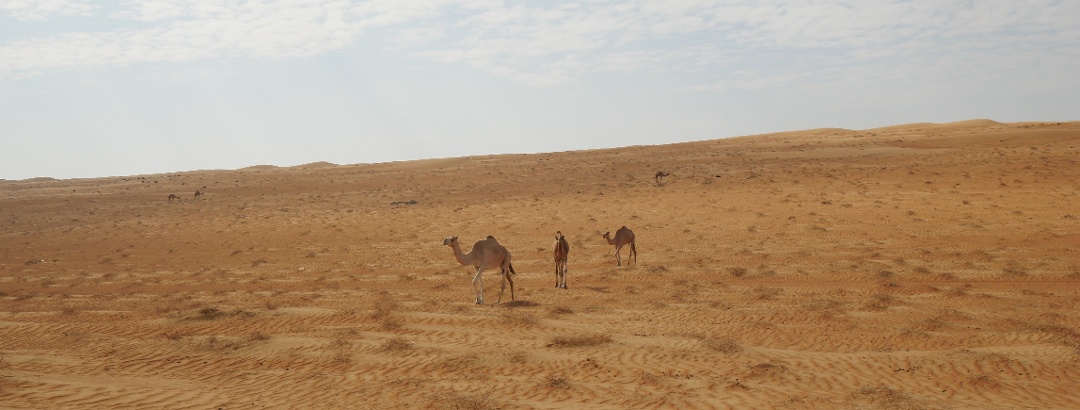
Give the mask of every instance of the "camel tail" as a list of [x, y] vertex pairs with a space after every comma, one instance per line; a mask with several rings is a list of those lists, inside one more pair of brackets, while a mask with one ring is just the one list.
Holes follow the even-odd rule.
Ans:
[[512, 265], [512, 264], [513, 263], [509, 264], [509, 269], [512, 274], [516, 274]]

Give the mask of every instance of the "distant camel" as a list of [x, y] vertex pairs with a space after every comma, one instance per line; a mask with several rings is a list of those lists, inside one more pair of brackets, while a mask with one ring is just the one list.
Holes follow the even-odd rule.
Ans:
[[567, 289], [567, 285], [566, 281], [569, 247], [569, 245], [567, 241], [561, 233], [561, 231], [557, 231], [555, 238], [556, 241], [553, 254], [555, 265], [555, 276], [556, 280], [555, 287], [558, 288]]
[[497, 303], [501, 303], [501, 298], [506, 287], [506, 282], [509, 281], [511, 292], [511, 300], [515, 301], [514, 290], [514, 283], [510, 275], [516, 273], [511, 264], [511, 256], [508, 250], [497, 242], [493, 236], [489, 236], [485, 239], [476, 242], [468, 255], [462, 252], [456, 236], [445, 238], [443, 244], [449, 246], [453, 249], [455, 257], [460, 264], [477, 268], [476, 274], [472, 281], [476, 295], [476, 304], [483, 304], [483, 284], [481, 275], [484, 270], [491, 267], [499, 267], [503, 278], [499, 299]]
[[196, 199], [203, 195], [204, 195], [201, 191], [197, 190], [196, 190], [194, 194], [194, 198]]
[[670, 175], [671, 174], [661, 171], [657, 171], [655, 175], [655, 179], [658, 184], [662, 183], [662, 179], [665, 177]]
[[620, 253], [621, 248], [626, 244], [630, 244], [630, 254], [628, 257], [628, 266], [631, 255], [635, 262], [637, 253], [635, 243], [635, 236], [633, 232], [625, 226], [622, 226], [616, 233], [614, 239], [611, 239], [610, 232], [606, 232], [603, 236], [607, 241], [609, 245], [613, 245], [616, 247], [615, 254], [617, 261], [617, 266], [621, 266]]
[[175, 199], [177, 200], [181, 199], [176, 195], [174, 194], [170, 194], [168, 197], [168, 201], [171, 202]]

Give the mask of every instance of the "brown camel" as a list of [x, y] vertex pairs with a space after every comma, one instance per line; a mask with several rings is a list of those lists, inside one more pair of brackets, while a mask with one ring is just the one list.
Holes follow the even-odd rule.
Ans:
[[628, 257], [628, 266], [631, 255], [635, 262], [637, 253], [635, 243], [635, 236], [633, 232], [625, 226], [622, 226], [615, 234], [614, 240], [610, 235], [610, 232], [606, 232], [603, 236], [610, 245], [616, 246], [615, 255], [617, 262], [617, 266], [621, 266], [620, 253], [621, 248], [626, 244], [630, 244], [630, 254]]
[[658, 184], [662, 183], [662, 179], [665, 177], [670, 175], [671, 174], [661, 171], [657, 171], [655, 175], [655, 179]]
[[511, 255], [507, 249], [497, 242], [493, 236], [489, 236], [485, 239], [476, 242], [468, 255], [462, 252], [456, 236], [446, 237], [443, 243], [453, 249], [456, 260], [463, 265], [476, 267], [476, 273], [472, 281], [476, 295], [476, 304], [483, 304], [483, 286], [481, 274], [486, 268], [499, 267], [503, 278], [499, 299], [497, 303], [501, 303], [501, 298], [508, 282], [510, 283], [511, 295], [511, 301], [515, 300], [514, 291], [514, 282], [510, 275], [516, 273], [511, 264]]
[[197, 190], [196, 190], [194, 194], [194, 198], [196, 198], [196, 199], [201, 196], [204, 195], [201, 191]]
[[178, 196], [174, 194], [170, 194], [168, 197], [168, 201], [171, 202], [175, 199], [178, 200], [179, 200], [179, 198]]
[[555, 238], [556, 241], [553, 254], [555, 265], [555, 276], [556, 280], [555, 287], [558, 288], [567, 289], [567, 285], [566, 281], [569, 247], [569, 245], [567, 241], [561, 233], [561, 231], [557, 231]]

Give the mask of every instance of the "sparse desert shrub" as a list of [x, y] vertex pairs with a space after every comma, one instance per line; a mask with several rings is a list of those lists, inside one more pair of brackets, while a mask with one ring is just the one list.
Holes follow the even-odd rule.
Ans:
[[1006, 277], [1021, 277], [1028, 276], [1027, 272], [1021, 268], [1016, 266], [1009, 266], [1002, 270], [1002, 275]]
[[763, 287], [757, 287], [750, 290], [751, 298], [758, 300], [770, 300], [783, 292], [781, 288]]
[[590, 335], [558, 336], [552, 338], [551, 342], [546, 346], [562, 348], [568, 347], [578, 347], [595, 346], [605, 344], [611, 342], [612, 338], [608, 335], [604, 334], [592, 334]]
[[459, 371], [473, 367], [479, 362], [479, 357], [474, 354], [463, 355], [450, 357], [442, 360], [441, 365], [443, 368], [454, 371]]
[[574, 312], [571, 308], [564, 306], [555, 306], [549, 309], [549, 315], [554, 316], [568, 314], [574, 314]]
[[194, 346], [198, 350], [207, 351], [230, 350], [237, 350], [245, 346], [240, 341], [232, 338], [220, 337], [213, 335], [203, 339]]
[[885, 310], [889, 307], [898, 303], [894, 296], [886, 294], [875, 294], [871, 296], [870, 300], [864, 303], [862, 307], [866, 310], [875, 311]]
[[198, 311], [198, 319], [207, 320], [214, 320], [219, 318], [225, 316], [226, 313], [216, 308], [212, 307], [206, 307]]
[[391, 315], [382, 316], [379, 322], [382, 329], [389, 331], [397, 330], [403, 327], [403, 323], [395, 316]]
[[732, 354], [737, 353], [743, 350], [742, 346], [737, 341], [730, 337], [726, 337], [707, 338], [703, 338], [702, 341], [706, 348], [715, 351], [726, 354]]
[[912, 329], [922, 331], [939, 331], [948, 327], [947, 323], [939, 319], [935, 318], [929, 318], [914, 322], [911, 327]]
[[565, 375], [552, 373], [542, 379], [541, 385], [545, 386], [551, 389], [563, 390], [568, 389], [571, 387], [570, 381]]
[[251, 342], [258, 342], [270, 340], [270, 336], [260, 331], [255, 331], [248, 335], [247, 340]]
[[733, 277], [742, 277], [748, 274], [748, 269], [744, 267], [729, 267], [728, 270]]
[[500, 408], [491, 397], [492, 392], [482, 393], [456, 393], [450, 394], [438, 395], [435, 399], [435, 407], [439, 409], [452, 410], [495, 410]]
[[512, 363], [519, 364], [523, 364], [527, 362], [529, 356], [527, 352], [523, 351], [515, 351], [507, 353], [507, 359]]
[[894, 390], [886, 386], [866, 386], [856, 390], [852, 395], [856, 400], [875, 404], [881, 408], [892, 409], [921, 409], [926, 407], [902, 391]]
[[181, 340], [184, 336], [185, 338], [186, 334], [176, 331], [168, 331], [162, 333], [162, 336], [169, 340], [176, 341]]
[[393, 337], [395, 338], [388, 339], [381, 345], [379, 350], [383, 352], [395, 352], [406, 351], [414, 348], [413, 342], [408, 341], [401, 337]]
[[982, 388], [988, 388], [992, 389], [1000, 387], [1000, 383], [995, 380], [989, 376], [986, 375], [970, 376], [967, 381], [974, 386]]
[[658, 384], [663, 380], [658, 376], [651, 373], [645, 372], [640, 375], [638, 379], [641, 384], [654, 385]]
[[387, 318], [392, 312], [399, 309], [400, 305], [397, 301], [385, 295], [376, 299], [373, 303], [373, 309], [372, 318], [380, 320]]

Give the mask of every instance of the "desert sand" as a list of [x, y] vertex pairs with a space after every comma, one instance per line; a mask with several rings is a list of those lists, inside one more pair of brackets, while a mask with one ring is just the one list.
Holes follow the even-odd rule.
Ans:
[[[2, 181], [0, 190], [0, 408], [97, 409], [425, 408], [430, 409], [705, 408], [980, 409], [1080, 409], [1080, 123], [1008, 123], [978, 120], [944, 124], [912, 124], [867, 130], [819, 129], [666, 145], [528, 155], [498, 155], [359, 165], [316, 164], [89, 179]], [[442, 239], [458, 235], [466, 253], [473, 242], [493, 234], [513, 255], [516, 301], [500, 294], [497, 268], [484, 273], [486, 305], [474, 305], [473, 268], [460, 266]], [[635, 231], [638, 263], [618, 266], [603, 234], [625, 225]], [[552, 254], [556, 230], [570, 241], [568, 289], [556, 289]], [[671, 173], [657, 184], [655, 172]]]

